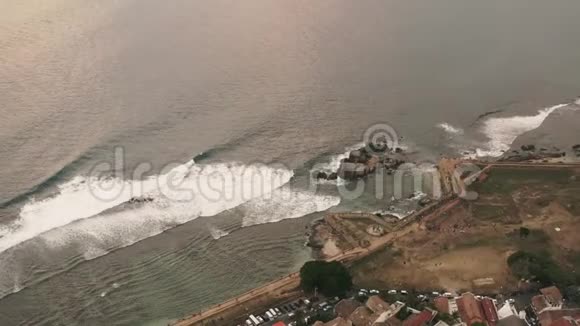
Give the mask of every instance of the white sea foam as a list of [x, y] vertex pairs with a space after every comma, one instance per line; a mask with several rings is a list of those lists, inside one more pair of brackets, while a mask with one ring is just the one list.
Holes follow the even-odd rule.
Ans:
[[449, 134], [454, 135], [459, 135], [464, 133], [463, 129], [456, 127], [455, 127], [448, 123], [444, 122], [437, 125], [439, 128], [443, 130]]
[[211, 235], [214, 240], [217, 240], [229, 234], [229, 232], [222, 230], [219, 229], [213, 226], [208, 226], [208, 229]]
[[[33, 238], [40, 236], [50, 245], [64, 245], [76, 239], [93, 240], [86, 243], [97, 247], [87, 247], [87, 258], [100, 256], [102, 248], [126, 246], [163, 231], [201, 216], [212, 216], [255, 198], [265, 196], [275, 189], [287, 183], [294, 173], [286, 169], [259, 165], [224, 164], [206, 165], [196, 165], [191, 161], [174, 168], [164, 174], [141, 181], [125, 181], [113, 179], [107, 181], [107, 190], [103, 190], [102, 184], [97, 188], [95, 180], [79, 177], [59, 187], [60, 192], [53, 197], [40, 201], [31, 200], [22, 208], [19, 219], [10, 226], [11, 231], [0, 238], [0, 253]], [[141, 195], [155, 200], [115, 212], [102, 213], [107, 210]]]
[[260, 224], [277, 222], [286, 219], [298, 218], [312, 213], [324, 211], [340, 203], [340, 198], [335, 196], [320, 195], [307, 191], [296, 191], [292, 190], [288, 187], [283, 187], [272, 192], [271, 199], [259, 198], [247, 203], [244, 207], [246, 209], [242, 224], [245, 227]]
[[489, 138], [488, 143], [482, 148], [477, 148], [475, 153], [477, 157], [496, 157], [500, 156], [506, 151], [510, 149], [510, 146], [517, 137], [524, 133], [538, 128], [550, 114], [556, 110], [566, 106], [568, 104], [561, 104], [555, 106], [539, 110], [537, 114], [532, 116], [495, 117], [492, 117], [484, 121], [482, 128], [483, 133]]
[[340, 166], [341, 161], [349, 157], [350, 152], [361, 148], [365, 146], [365, 142], [363, 142], [347, 147], [343, 153], [331, 156], [329, 162], [325, 163], [317, 164], [315, 171], [333, 172], [337, 172]]

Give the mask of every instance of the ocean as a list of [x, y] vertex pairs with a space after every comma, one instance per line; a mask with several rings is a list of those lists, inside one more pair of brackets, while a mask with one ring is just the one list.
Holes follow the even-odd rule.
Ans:
[[580, 26], [578, 1], [463, 1], [319, 0], [240, 1], [70, 0], [39, 1], [3, 0], [0, 4], [0, 286], [0, 325], [161, 325], [296, 270], [313, 255], [305, 245], [309, 223], [330, 211], [404, 209], [412, 199], [394, 200], [389, 192], [378, 199], [372, 184], [354, 199], [337, 191], [337, 182], [312, 182], [311, 172], [335, 170], [341, 158], [367, 139], [367, 131], [386, 126], [413, 162], [435, 162], [442, 156], [499, 156], [513, 144], [539, 143], [567, 150], [579, 141], [580, 104], [574, 102], [580, 93]]

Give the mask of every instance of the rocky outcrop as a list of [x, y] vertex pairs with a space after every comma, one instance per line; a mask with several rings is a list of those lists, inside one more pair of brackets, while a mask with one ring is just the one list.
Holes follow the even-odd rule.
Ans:
[[521, 148], [523, 151], [535, 151], [535, 145], [531, 144], [529, 145], [522, 145]]
[[515, 162], [534, 161], [538, 161], [552, 159], [561, 158], [566, 156], [566, 152], [554, 147], [550, 149], [543, 147], [536, 151], [536, 146], [532, 144], [529, 145], [522, 145], [520, 150], [513, 150], [504, 154], [500, 159], [500, 161]]
[[327, 179], [328, 177], [326, 173], [321, 171], [316, 174], [316, 179]]
[[366, 148], [371, 148], [370, 146], [354, 150], [349, 153], [348, 157], [342, 160], [337, 171], [330, 173], [322, 171], [314, 172], [315, 179], [335, 180], [339, 177], [346, 180], [353, 180], [362, 178], [376, 171], [377, 168], [382, 168], [386, 169], [388, 174], [391, 174], [402, 164], [406, 162], [401, 159], [403, 151], [403, 149], [399, 147], [392, 149], [388, 149], [381, 152], [370, 151]]
[[127, 202], [131, 204], [142, 203], [151, 202], [155, 200], [151, 197], [133, 197]]
[[576, 157], [580, 157], [580, 144], [577, 144], [572, 146], [572, 149]]
[[338, 175], [343, 179], [347, 180], [351, 180], [363, 177], [370, 173], [369, 169], [366, 165], [362, 163], [358, 163], [342, 161], [338, 171]]

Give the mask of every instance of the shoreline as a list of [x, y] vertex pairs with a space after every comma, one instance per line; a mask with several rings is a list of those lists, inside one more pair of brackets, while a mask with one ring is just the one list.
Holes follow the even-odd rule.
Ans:
[[[312, 222], [307, 245], [312, 248], [313, 254], [317, 259], [323, 259], [329, 261], [339, 261], [347, 264], [351, 264], [383, 249], [393, 243], [396, 239], [414, 231], [414, 225], [419, 221], [432, 219], [443, 215], [461, 203], [461, 199], [453, 194], [430, 204], [402, 219], [391, 231], [365, 246], [360, 246], [347, 250], [341, 247], [341, 242], [334, 229], [330, 228], [327, 224], [327, 217], [336, 215], [369, 217], [374, 214], [354, 213], [344, 213], [330, 214], [323, 218]], [[259, 297], [271, 295], [273, 299], [281, 299], [280, 290], [286, 288], [286, 294], [300, 295], [302, 291], [298, 291], [299, 281], [299, 273], [293, 273], [245, 293], [220, 304], [209, 307], [202, 312], [182, 319], [170, 325], [179, 326], [195, 325], [211, 318], [216, 318], [235, 303], [240, 305], [240, 302], [248, 304]], [[472, 163], [485, 166], [484, 171], [495, 167], [524, 168], [545, 168], [550, 169], [573, 168], [580, 168], [580, 163], [512, 162], [499, 162], [469, 161]], [[260, 306], [260, 302], [254, 302], [256, 309]]]

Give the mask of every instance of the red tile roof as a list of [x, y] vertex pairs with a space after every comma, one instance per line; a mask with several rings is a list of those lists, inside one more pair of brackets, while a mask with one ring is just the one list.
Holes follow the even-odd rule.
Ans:
[[462, 321], [469, 325], [477, 322], [481, 323], [485, 323], [485, 318], [481, 308], [480, 304], [473, 294], [469, 293], [464, 293], [460, 298], [456, 300], [460, 316]]
[[553, 286], [549, 287], [547, 287], [540, 290], [541, 293], [545, 296], [547, 301], [553, 305], [557, 305], [562, 304], [563, 300], [563, 297], [560, 291], [557, 287]]
[[285, 323], [280, 321], [281, 322], [278, 322], [272, 325], [273, 326], [286, 326], [286, 325]]
[[576, 326], [577, 324], [574, 320], [570, 318], [563, 317], [554, 321], [549, 325], [552, 326]]
[[555, 321], [563, 317], [570, 317], [576, 320], [580, 320], [580, 309], [563, 309], [561, 310], [549, 310], [542, 313], [538, 315], [540, 322], [541, 326], [550, 326]]
[[434, 304], [436, 308], [440, 313], [444, 313], [448, 314], [450, 313], [449, 306], [449, 299], [446, 297], [438, 297], [434, 299]]
[[434, 312], [429, 310], [425, 310], [420, 313], [412, 316], [407, 319], [403, 322], [403, 326], [423, 326], [430, 322], [433, 318], [434, 316]]
[[497, 313], [496, 307], [492, 300], [489, 298], [482, 298], [481, 303], [486, 320], [487, 320], [489, 325], [495, 325], [499, 319]]
[[532, 296], [531, 303], [532, 307], [536, 310], [535, 311], [539, 313], [540, 312], [548, 306], [545, 297], [542, 295], [537, 295], [533, 297]]
[[351, 299], [343, 299], [335, 306], [335, 310], [336, 314], [340, 317], [347, 318], [359, 307], [363, 305], [359, 302]]
[[390, 305], [383, 300], [378, 296], [376, 295], [372, 295], [374, 296], [369, 297], [366, 303], [366, 306], [372, 311], [376, 313], [380, 313], [384, 312], [389, 309]]

